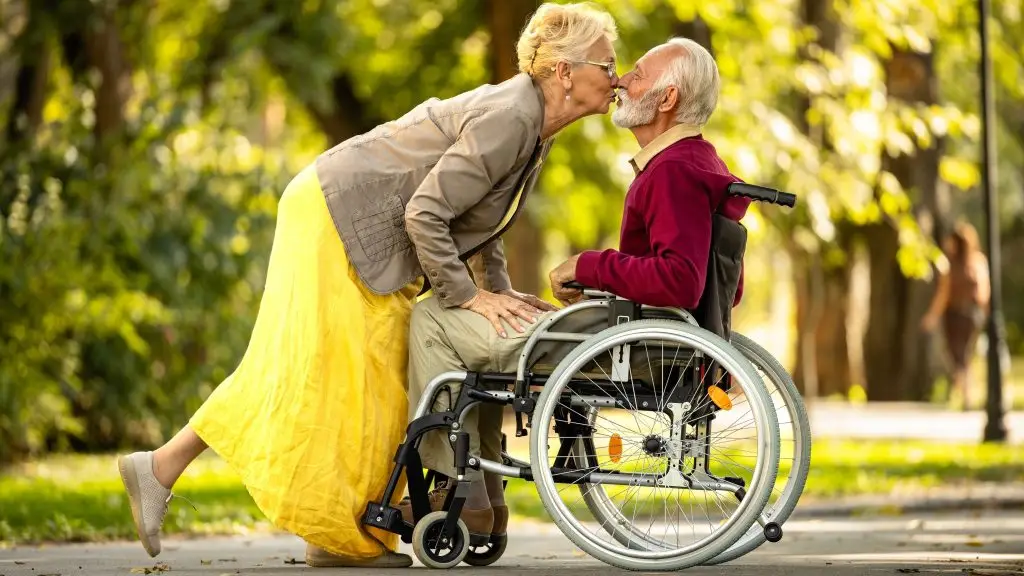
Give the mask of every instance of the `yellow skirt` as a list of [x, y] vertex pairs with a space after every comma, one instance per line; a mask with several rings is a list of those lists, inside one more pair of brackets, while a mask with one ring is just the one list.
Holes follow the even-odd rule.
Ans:
[[[239, 473], [256, 504], [274, 525], [330, 552], [353, 557], [372, 557], [383, 553], [382, 544], [395, 551], [398, 536], [363, 526], [360, 521], [368, 502], [380, 500], [387, 482], [396, 448], [403, 438], [407, 412], [406, 378], [409, 316], [422, 279], [394, 294], [382, 296], [371, 293], [358, 277], [331, 220], [315, 169], [311, 165], [290, 182], [280, 202], [276, 230], [263, 297], [249, 345], [236, 371], [220, 384], [189, 422], [195, 432]], [[405, 489], [403, 483], [395, 493], [396, 501]]]

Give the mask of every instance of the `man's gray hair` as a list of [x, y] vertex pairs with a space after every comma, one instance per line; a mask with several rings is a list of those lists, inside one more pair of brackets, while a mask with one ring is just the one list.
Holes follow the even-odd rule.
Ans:
[[674, 58], [653, 87], [660, 92], [672, 85], [676, 86], [679, 92], [679, 100], [676, 110], [676, 122], [699, 126], [705, 125], [716, 108], [720, 87], [720, 78], [716, 62], [708, 50], [695, 41], [685, 38], [671, 38], [667, 44], [683, 47], [686, 51], [686, 55]]

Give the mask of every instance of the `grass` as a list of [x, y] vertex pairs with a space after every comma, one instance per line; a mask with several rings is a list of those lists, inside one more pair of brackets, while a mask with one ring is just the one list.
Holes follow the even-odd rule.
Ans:
[[[867, 495], [920, 496], [928, 490], [963, 487], [985, 483], [1024, 483], [1024, 446], [1006, 446], [917, 441], [845, 440], [817, 439], [812, 448], [812, 461], [801, 503]], [[509, 481], [506, 499], [518, 515], [548, 518], [532, 484], [517, 480]], [[584, 514], [578, 496], [562, 497], [574, 512]], [[790, 468], [783, 460], [776, 489], [780, 491], [783, 487]]]
[[[908, 441], [860, 441], [818, 440], [814, 446], [811, 470], [802, 502], [868, 494], [917, 494], [930, 489], [985, 483], [1024, 482], [1024, 447]], [[96, 541], [134, 538], [131, 516], [112, 456], [62, 456], [13, 467], [0, 473], [0, 545], [52, 542]], [[271, 528], [234, 473], [224, 462], [212, 457], [199, 459], [181, 479], [175, 491], [195, 503], [198, 512], [180, 499], [172, 502], [164, 528], [165, 533], [188, 534], [240, 533]], [[547, 516], [531, 484], [513, 479], [508, 485], [507, 500], [515, 514], [546, 520]]]
[[[113, 456], [61, 456], [19, 466], [0, 473], [0, 545], [17, 543], [99, 541], [135, 537], [131, 514]], [[213, 458], [200, 458], [181, 478], [174, 491], [195, 503], [196, 511], [182, 499], [172, 500], [164, 525], [165, 533], [208, 534], [238, 533], [270, 527], [237, 477], [223, 461]]]

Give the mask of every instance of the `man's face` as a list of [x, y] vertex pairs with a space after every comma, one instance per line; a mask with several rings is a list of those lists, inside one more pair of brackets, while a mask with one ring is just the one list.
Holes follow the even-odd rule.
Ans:
[[654, 86], [665, 71], [673, 58], [681, 56], [686, 53], [682, 47], [670, 45], [662, 45], [652, 49], [637, 61], [633, 69], [620, 78], [618, 86], [618, 105], [612, 117], [613, 123], [621, 128], [631, 128], [651, 124], [656, 117], [665, 90], [655, 90]]

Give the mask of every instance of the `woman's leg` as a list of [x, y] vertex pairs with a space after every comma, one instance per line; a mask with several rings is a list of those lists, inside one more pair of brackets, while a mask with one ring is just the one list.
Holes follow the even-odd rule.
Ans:
[[186, 467], [208, 447], [189, 426], [185, 427], [168, 442], [154, 452], [137, 452], [117, 458], [118, 469], [127, 493], [130, 507], [139, 539], [148, 553], [154, 557], [161, 552], [160, 532], [171, 496], [171, 489]]
[[208, 446], [190, 427], [186, 424], [172, 439], [153, 452], [153, 473], [162, 486], [170, 490], [184, 471]]

